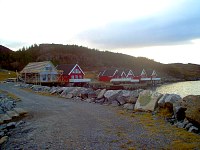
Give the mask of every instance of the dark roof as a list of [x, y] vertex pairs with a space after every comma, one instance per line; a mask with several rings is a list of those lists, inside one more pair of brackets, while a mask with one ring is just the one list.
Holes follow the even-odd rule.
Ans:
[[[123, 72], [125, 73], [124, 70], [125, 69], [116, 69], [118, 70], [116, 74], [117, 76], [121, 76]], [[125, 74], [125, 75], [126, 75], [127, 74]]]
[[58, 65], [57, 68], [56, 66], [57, 70], [63, 70], [63, 74], [67, 74], [68, 75], [75, 66], [77, 64], [60, 64], [62, 65]]
[[117, 69], [111, 68], [112, 69], [107, 69], [102, 72], [101, 75], [102, 76], [113, 76], [115, 72]]
[[143, 69], [134, 69], [133, 72], [135, 76], [140, 76], [142, 72]]
[[153, 72], [153, 69], [148, 69], [146, 70], [145, 70], [147, 74], [147, 76], [151, 76]]

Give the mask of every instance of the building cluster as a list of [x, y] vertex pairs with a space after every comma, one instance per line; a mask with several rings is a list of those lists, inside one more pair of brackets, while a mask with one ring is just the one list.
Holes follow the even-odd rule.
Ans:
[[85, 75], [83, 71], [78, 64], [65, 64], [59, 65], [55, 67], [50, 61], [45, 61], [43, 62], [33, 62], [26, 65], [20, 73], [22, 80], [23, 80], [27, 83], [33, 83], [37, 84], [42, 83], [61, 83], [65, 84], [68, 83], [81, 83], [90, 82], [90, 79], [85, 79], [84, 76]]
[[[41, 84], [42, 83], [61, 83], [65, 84], [72, 83], [87, 83], [91, 81], [91, 79], [88, 79], [84, 78], [85, 74], [81, 68], [78, 64], [62, 64], [55, 67], [50, 61], [45, 61], [43, 62], [34, 62], [30, 63], [24, 67], [24, 68], [20, 73], [20, 78], [26, 82], [27, 83]], [[132, 70], [128, 69], [123, 69], [109, 68], [111, 69], [106, 69], [101, 71], [98, 76], [99, 81], [110, 82], [116, 83], [117, 82], [125, 82], [132, 83], [152, 81], [158, 81], [161, 79], [157, 77], [157, 74], [155, 70], [150, 71], [146, 72], [144, 69], [140, 72], [133, 72]]]
[[157, 74], [155, 70], [151, 70], [145, 71], [145, 69], [143, 69], [140, 71], [133, 71], [130, 69], [122, 69], [112, 68], [110, 69], [106, 69], [100, 72], [98, 76], [99, 80], [99, 81], [110, 82], [128, 82], [135, 83], [153, 81], [160, 81], [161, 79], [157, 77]]

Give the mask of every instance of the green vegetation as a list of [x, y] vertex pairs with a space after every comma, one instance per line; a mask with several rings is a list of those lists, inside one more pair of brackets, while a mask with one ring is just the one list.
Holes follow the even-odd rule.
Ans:
[[0, 70], [0, 81], [3, 81], [9, 78], [16, 78], [16, 73], [12, 71]]

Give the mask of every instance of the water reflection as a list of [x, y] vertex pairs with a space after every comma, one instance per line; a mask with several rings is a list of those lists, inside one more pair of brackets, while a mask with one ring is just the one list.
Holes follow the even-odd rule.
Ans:
[[182, 82], [165, 85], [163, 85], [161, 86], [156, 88], [155, 90], [160, 93], [164, 94], [166, 93], [173, 94], [171, 93], [176, 94], [177, 94], [181, 96], [182, 97], [184, 97], [188, 95], [200, 95], [200, 81], [189, 81], [185, 82]]

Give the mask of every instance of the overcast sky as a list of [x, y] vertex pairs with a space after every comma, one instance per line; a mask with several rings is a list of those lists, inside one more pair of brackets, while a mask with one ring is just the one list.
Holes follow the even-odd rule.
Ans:
[[200, 49], [200, 0], [115, 0], [0, 0], [0, 16], [1, 20], [0, 27], [0, 44], [8, 47], [14, 50], [36, 43], [36, 44], [47, 43], [70, 44], [76, 44], [98, 49], [101, 50], [109, 50], [114, 52], [118, 52], [135, 56], [143, 56], [164, 63], [175, 63], [179, 62], [186, 63], [193, 63], [200, 64], [200, 57], [198, 56]]

